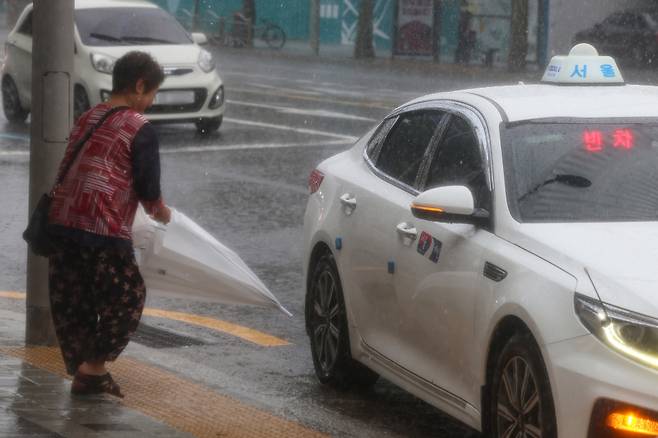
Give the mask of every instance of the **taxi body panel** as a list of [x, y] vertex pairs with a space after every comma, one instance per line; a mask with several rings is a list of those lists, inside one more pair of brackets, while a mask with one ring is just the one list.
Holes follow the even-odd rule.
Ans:
[[[392, 111], [390, 119], [419, 109], [443, 111], [468, 121], [478, 139], [487, 168], [491, 195], [491, 222], [486, 226], [425, 221], [412, 216], [409, 206], [421, 190], [391, 180], [377, 169], [369, 158], [369, 142], [378, 135], [374, 128], [351, 149], [321, 163], [317, 169], [325, 175], [319, 190], [310, 196], [304, 222], [304, 277], [308, 281], [312, 250], [321, 242], [334, 255], [342, 284], [348, 320], [352, 357], [409, 391], [477, 429], [482, 431], [483, 393], [491, 367], [489, 355], [500, 325], [510, 318], [521, 321], [538, 344], [550, 383], [559, 436], [586, 436], [592, 407], [598, 398], [606, 397], [658, 410], [657, 388], [658, 373], [620, 355], [594, 337], [579, 319], [573, 304], [575, 293], [658, 318], [658, 309], [650, 293], [657, 283], [650, 265], [653, 252], [638, 257], [637, 248], [656, 241], [656, 223], [522, 223], [513, 217], [507, 198], [501, 132], [508, 125], [538, 119], [627, 119], [658, 118], [658, 87], [526, 85], [476, 89], [423, 96]], [[505, 281], [494, 281], [482, 273], [486, 262], [505, 270]], [[440, 263], [432, 263], [432, 249], [418, 243], [423, 238], [440, 240]], [[614, 381], [615, 372], [633, 374], [629, 387]], [[410, 242], [399, 228], [415, 230], [419, 238]], [[623, 260], [641, 260], [631, 269], [624, 269]], [[346, 195], [356, 206], [348, 207], [339, 200]], [[579, 387], [591, 383], [593, 387], [583, 391]], [[598, 361], [611, 362], [599, 367]], [[340, 250], [334, 243], [340, 238]]]

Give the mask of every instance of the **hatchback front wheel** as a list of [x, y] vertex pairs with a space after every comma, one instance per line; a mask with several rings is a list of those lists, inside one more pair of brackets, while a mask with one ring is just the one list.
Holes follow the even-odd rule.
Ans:
[[24, 109], [23, 110], [17, 86], [11, 77], [7, 76], [2, 81], [2, 87], [3, 110], [8, 121], [15, 123], [24, 122], [30, 112]]

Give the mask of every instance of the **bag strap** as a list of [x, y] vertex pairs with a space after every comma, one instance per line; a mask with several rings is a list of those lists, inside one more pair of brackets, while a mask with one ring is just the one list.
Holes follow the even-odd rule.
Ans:
[[65, 178], [72, 165], [75, 161], [79, 153], [85, 144], [91, 137], [97, 129], [101, 127], [106, 120], [112, 115], [122, 110], [129, 109], [127, 106], [118, 106], [110, 109], [101, 117], [97, 123], [88, 130], [82, 138], [78, 141], [74, 147], [74, 151], [70, 159], [65, 166], [55, 184], [55, 188], [60, 185]]

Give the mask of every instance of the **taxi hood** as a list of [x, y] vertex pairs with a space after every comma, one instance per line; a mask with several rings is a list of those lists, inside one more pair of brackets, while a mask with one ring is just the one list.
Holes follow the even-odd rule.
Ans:
[[117, 59], [129, 52], [135, 50], [143, 51], [148, 53], [155, 58], [158, 63], [163, 66], [172, 65], [176, 66], [189, 65], [196, 65], [199, 57], [200, 47], [195, 44], [191, 43], [190, 44], [176, 45], [121, 46], [101, 46], [103, 47], [89, 46], [86, 47], [89, 52], [103, 54]]
[[585, 269], [589, 273], [600, 297], [604, 302], [652, 317], [658, 318], [658, 225], [654, 223], [625, 223], [524, 224], [520, 225], [519, 245], [583, 280], [589, 282]]

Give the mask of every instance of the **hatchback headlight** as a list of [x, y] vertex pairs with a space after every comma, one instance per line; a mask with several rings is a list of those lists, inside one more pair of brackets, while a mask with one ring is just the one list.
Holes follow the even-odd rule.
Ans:
[[91, 55], [91, 61], [93, 68], [102, 73], [108, 74], [112, 74], [116, 59], [112, 57], [103, 54], [93, 53]]
[[611, 348], [639, 363], [658, 369], [658, 319], [632, 312], [576, 293], [575, 298], [575, 310], [580, 319], [590, 332]]
[[204, 49], [201, 49], [199, 54], [198, 61], [199, 66], [204, 72], [208, 73], [212, 71], [215, 67], [215, 62], [210, 52]]

